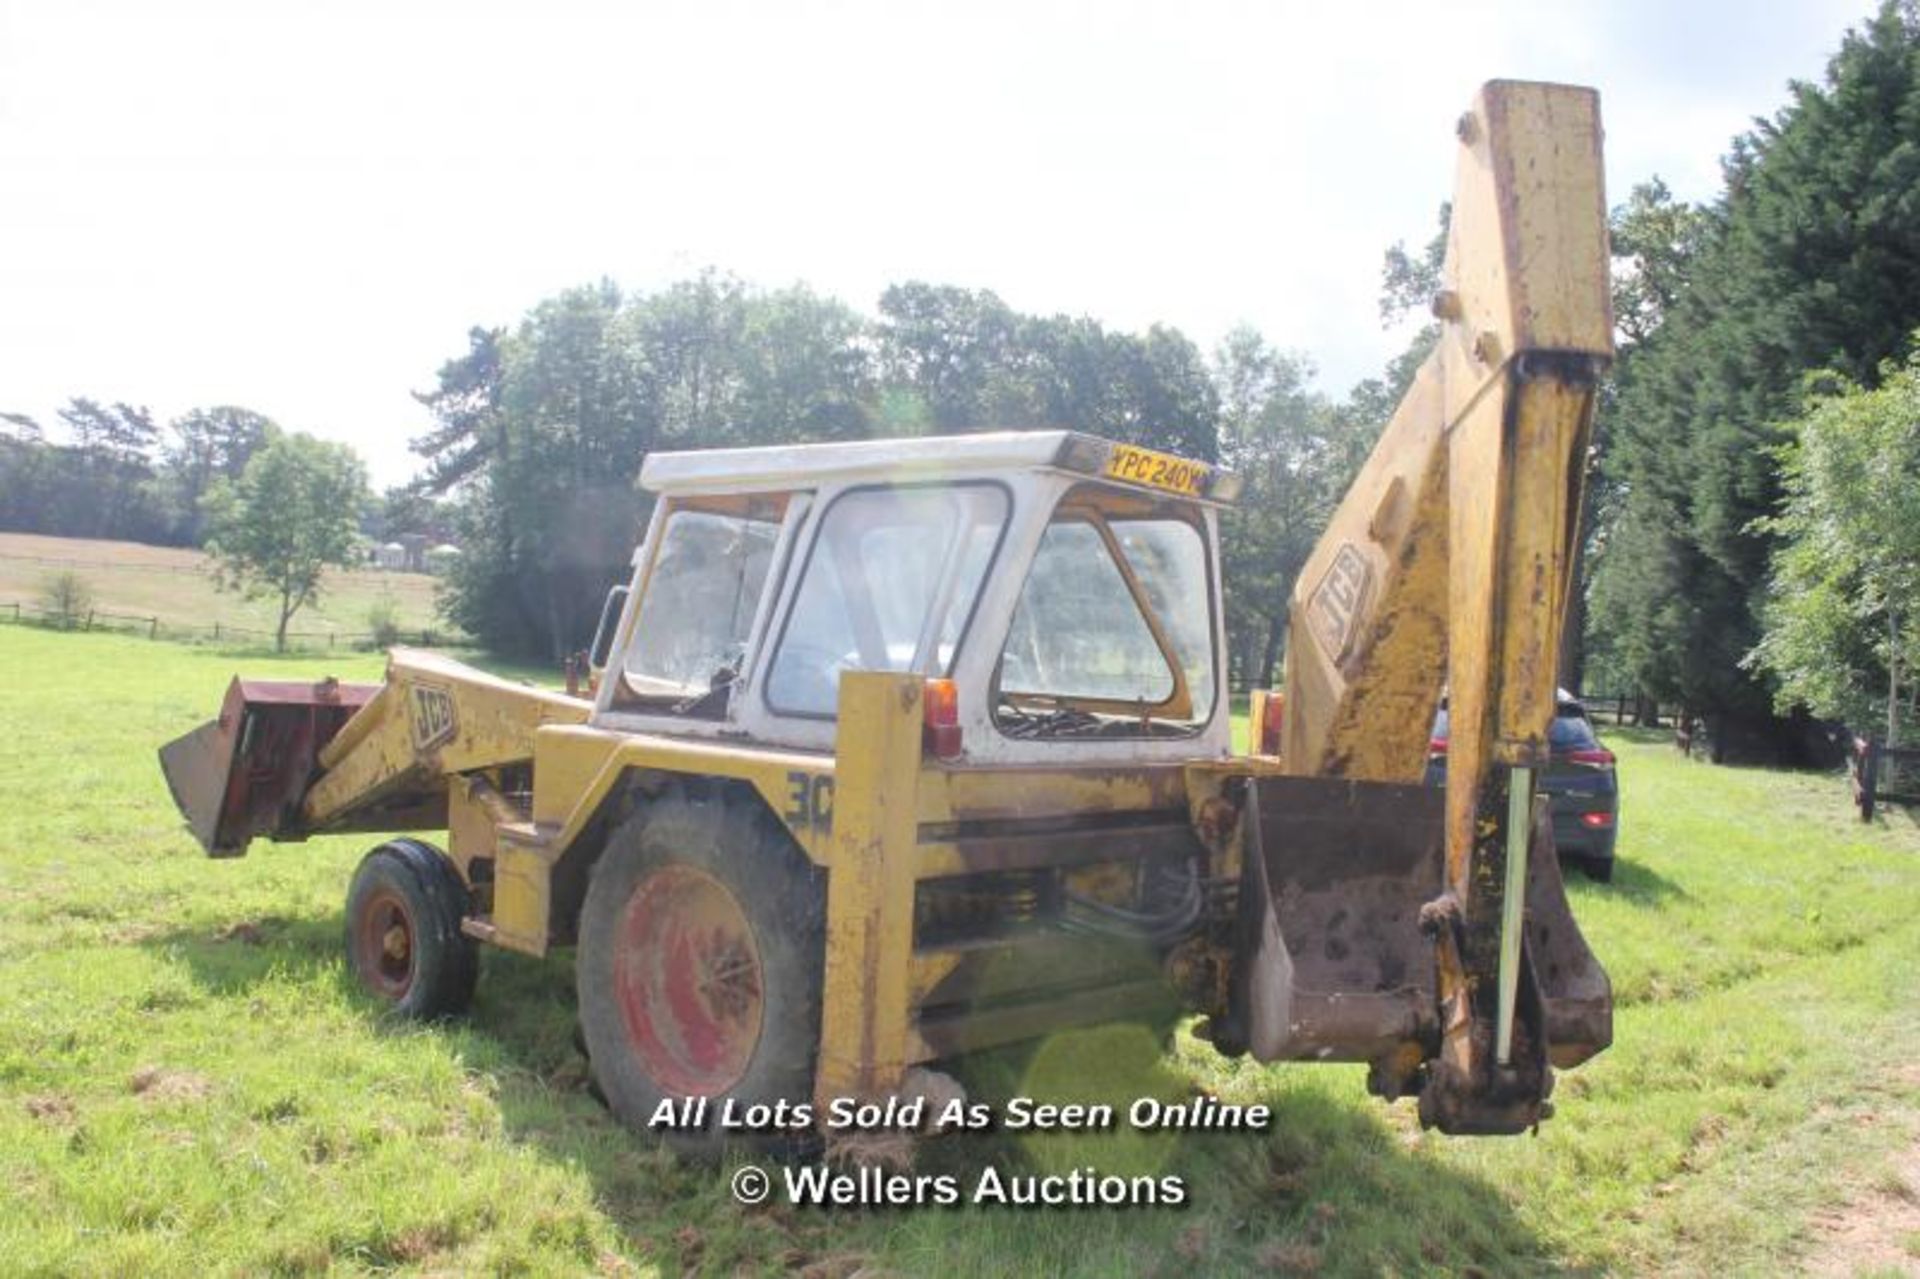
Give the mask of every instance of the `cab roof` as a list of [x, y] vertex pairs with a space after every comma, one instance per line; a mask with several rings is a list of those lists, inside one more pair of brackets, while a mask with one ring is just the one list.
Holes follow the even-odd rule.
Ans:
[[1066, 430], [1033, 430], [908, 438], [650, 453], [643, 462], [638, 483], [645, 489], [666, 495], [782, 491], [827, 482], [911, 482], [1003, 471], [1049, 469], [1215, 505], [1234, 502], [1240, 490], [1240, 477], [1209, 464]]

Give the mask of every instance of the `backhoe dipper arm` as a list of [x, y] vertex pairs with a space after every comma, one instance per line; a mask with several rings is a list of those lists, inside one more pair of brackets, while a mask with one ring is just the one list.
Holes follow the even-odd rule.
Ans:
[[[1549, 1081], [1544, 1014], [1521, 947], [1535, 771], [1546, 763], [1596, 387], [1612, 356], [1607, 239], [1597, 95], [1589, 89], [1521, 82], [1489, 82], [1458, 125], [1459, 161], [1442, 287], [1433, 304], [1442, 335], [1297, 581], [1288, 638], [1283, 767], [1293, 776], [1415, 783], [1424, 775], [1435, 708], [1445, 680], [1450, 704], [1443, 891], [1420, 914], [1437, 947], [1440, 1045], [1422, 1091], [1422, 1116], [1451, 1130], [1508, 1130], [1538, 1116]], [[1579, 1060], [1600, 1045], [1561, 1045], [1554, 1061]]]

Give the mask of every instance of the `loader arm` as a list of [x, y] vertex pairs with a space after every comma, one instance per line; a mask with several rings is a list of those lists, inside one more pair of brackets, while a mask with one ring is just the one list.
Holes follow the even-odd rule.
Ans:
[[[1256, 783], [1256, 838], [1266, 846], [1259, 885], [1294, 926], [1284, 949], [1312, 951], [1327, 918], [1351, 914], [1365, 884], [1384, 943], [1374, 939], [1373, 987], [1426, 994], [1427, 1004], [1381, 1035], [1374, 1085], [1389, 1096], [1418, 1089], [1423, 1119], [1454, 1132], [1516, 1132], [1542, 1116], [1553, 1064], [1574, 1065], [1610, 1040], [1610, 992], [1572, 922], [1545, 835], [1534, 841], [1533, 770], [1545, 765], [1596, 389], [1613, 353], [1597, 94], [1583, 88], [1493, 81], [1460, 120], [1457, 180], [1441, 290], [1433, 302], [1441, 336], [1296, 581], [1289, 625], [1280, 782]], [[1442, 686], [1449, 689], [1451, 736], [1444, 807], [1420, 789]], [[1291, 1020], [1250, 1035], [1257, 1056], [1303, 1056], [1298, 995]], [[1298, 988], [1310, 984], [1270, 942], [1251, 968], [1279, 965]], [[1318, 892], [1328, 905], [1318, 916], [1302, 908]]]

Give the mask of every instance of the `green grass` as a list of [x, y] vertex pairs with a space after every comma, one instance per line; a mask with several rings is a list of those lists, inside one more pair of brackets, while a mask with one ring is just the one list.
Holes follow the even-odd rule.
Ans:
[[[1090, 1100], [1203, 1087], [1277, 1109], [1272, 1133], [1124, 1139], [951, 1138], [923, 1149], [922, 1168], [974, 1177], [982, 1165], [1172, 1172], [1187, 1178], [1189, 1207], [1116, 1212], [738, 1210], [719, 1171], [681, 1166], [615, 1125], [587, 1093], [573, 1037], [568, 964], [489, 952], [472, 1017], [425, 1030], [388, 1021], [344, 981], [338, 959], [343, 891], [366, 838], [258, 846], [244, 861], [207, 861], [180, 830], [154, 762], [155, 747], [209, 715], [235, 666], [232, 656], [133, 640], [0, 627], [0, 806], [10, 815], [0, 865], [0, 1268], [10, 1273], [169, 1275], [398, 1272], [649, 1273], [767, 1271], [1056, 1274], [1266, 1272], [1330, 1274], [1779, 1273], [1810, 1247], [1813, 1216], [1866, 1193], [1919, 1112], [1920, 831], [1900, 812], [1870, 828], [1852, 821], [1838, 778], [1714, 767], [1680, 759], [1654, 737], [1608, 734], [1622, 761], [1622, 863], [1612, 887], [1572, 883], [1575, 912], [1617, 983], [1617, 1046], [1559, 1083], [1559, 1114], [1534, 1137], [1474, 1141], [1421, 1135], [1406, 1111], [1365, 1098], [1359, 1067], [1271, 1068], [1221, 1060], [1183, 1034], [1169, 1057], [1126, 1027], [1061, 1034], [1021, 1061], [1034, 1092]], [[377, 678], [379, 658], [247, 660], [259, 673]]]
[[[190, 548], [157, 547], [125, 542], [55, 538], [23, 534], [0, 534], [0, 604], [39, 604], [45, 580], [52, 574], [70, 570], [86, 581], [103, 627], [144, 630], [145, 619], [157, 619], [160, 636], [199, 637], [217, 622], [225, 629], [243, 628], [271, 640], [278, 617], [278, 601], [216, 589], [205, 555]], [[289, 624], [298, 645], [308, 648], [326, 647], [329, 635], [362, 637], [371, 630], [370, 613], [382, 602], [391, 609], [396, 625], [407, 631], [434, 629], [445, 635], [452, 629], [434, 613], [435, 578], [419, 573], [329, 569], [325, 575], [319, 601], [298, 611]]]

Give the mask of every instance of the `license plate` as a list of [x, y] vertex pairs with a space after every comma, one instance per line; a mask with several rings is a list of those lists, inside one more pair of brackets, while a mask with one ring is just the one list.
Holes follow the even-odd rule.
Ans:
[[1188, 496], [1203, 496], [1207, 490], [1212, 469], [1205, 464], [1130, 445], [1115, 445], [1107, 460], [1106, 473], [1111, 478]]

